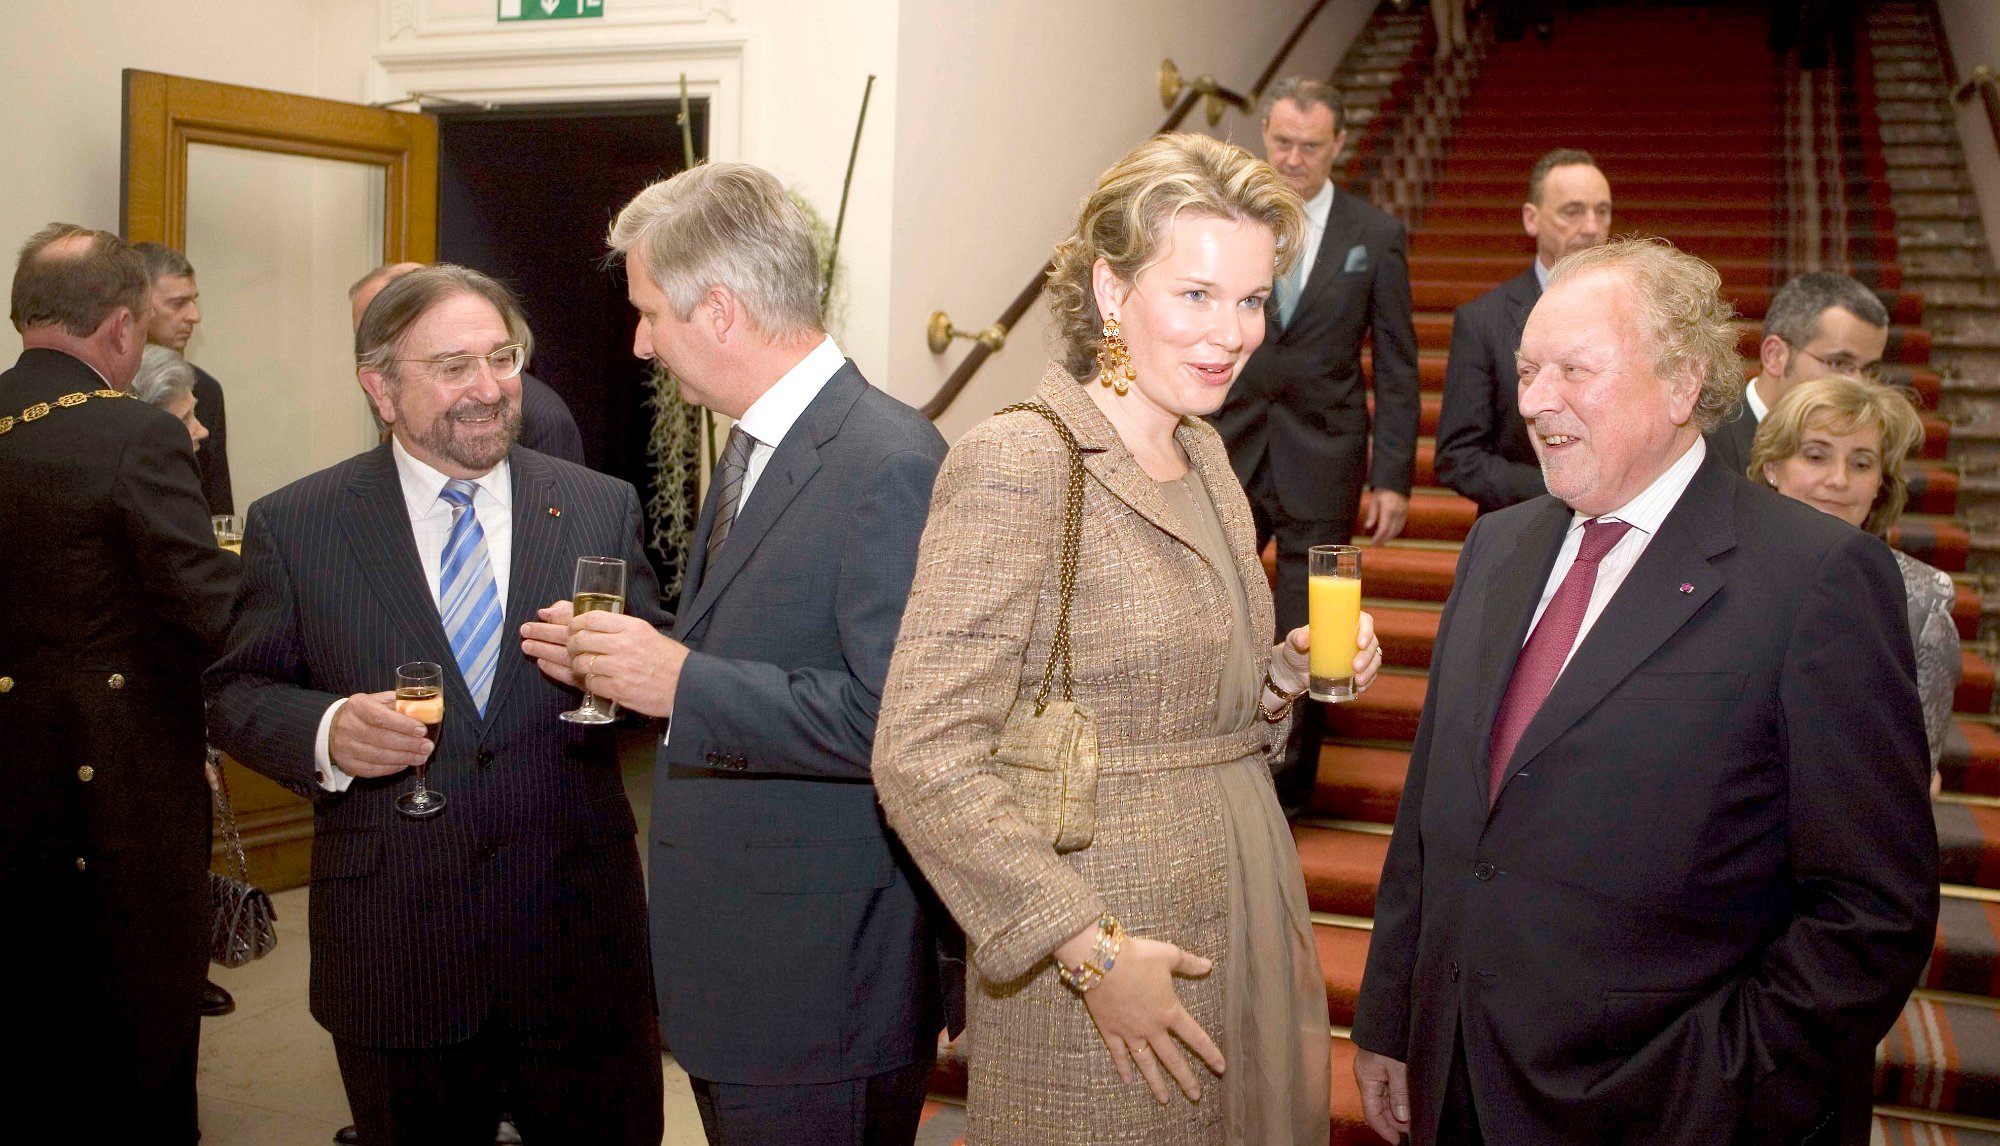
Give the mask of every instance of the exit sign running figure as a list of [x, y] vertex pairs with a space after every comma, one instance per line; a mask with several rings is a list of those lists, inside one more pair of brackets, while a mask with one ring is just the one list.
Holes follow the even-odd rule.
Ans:
[[589, 18], [602, 17], [604, 9], [604, 0], [498, 0], [498, 17], [501, 22], [515, 21]]

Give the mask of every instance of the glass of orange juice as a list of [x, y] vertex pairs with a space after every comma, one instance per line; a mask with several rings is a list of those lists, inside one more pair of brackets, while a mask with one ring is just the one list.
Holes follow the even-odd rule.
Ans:
[[1361, 548], [1351, 545], [1315, 545], [1309, 549], [1309, 695], [1317, 701], [1336, 702], [1353, 699], [1356, 695], [1353, 662], [1358, 652], [1358, 632], [1361, 597]]

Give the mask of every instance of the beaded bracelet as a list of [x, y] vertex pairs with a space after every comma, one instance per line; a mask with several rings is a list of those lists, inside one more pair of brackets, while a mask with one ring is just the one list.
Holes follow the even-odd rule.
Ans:
[[1287, 692], [1278, 686], [1267, 667], [1263, 682], [1264, 688], [1281, 700], [1281, 704], [1276, 710], [1265, 710], [1259, 701], [1259, 713], [1264, 721], [1271, 724], [1276, 724], [1284, 720], [1291, 711], [1296, 701], [1308, 692], [1310, 688], [1302, 688], [1295, 692]]
[[1124, 931], [1115, 917], [1107, 913], [1101, 916], [1097, 922], [1098, 932], [1091, 957], [1074, 968], [1057, 963], [1058, 978], [1063, 984], [1080, 995], [1094, 988], [1113, 968], [1124, 939]]

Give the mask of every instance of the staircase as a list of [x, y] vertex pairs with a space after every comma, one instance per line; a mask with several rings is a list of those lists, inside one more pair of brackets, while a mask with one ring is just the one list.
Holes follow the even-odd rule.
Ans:
[[[1364, 581], [1389, 668], [1364, 698], [1333, 710], [1312, 803], [1295, 828], [1336, 1035], [1332, 1121], [1335, 1144], [1379, 1142], [1361, 1121], [1345, 1030], [1353, 1019], [1380, 872], [1424, 695], [1431, 650], [1460, 545], [1476, 514], [1472, 503], [1437, 485], [1431, 456], [1453, 309], [1521, 271], [1533, 252], [1518, 223], [1529, 167], [1549, 147], [1578, 146], [1594, 153], [1614, 188], [1614, 232], [1662, 235], [1716, 266], [1740, 315], [1743, 353], [1754, 358], [1761, 318], [1774, 290], [1799, 269], [1845, 269], [1877, 289], [1892, 312], [1891, 371], [1925, 406], [1927, 437], [1914, 464], [1910, 505], [1891, 542], [1961, 581], [1954, 615], [1967, 645], [1956, 703], [1959, 719], [1941, 764], [1947, 791], [1935, 804], [1946, 887], [1936, 952], [1918, 992], [1877, 1056], [1877, 1142], [2000, 1146], [2000, 805], [2000, 736], [1994, 731], [1995, 667], [1973, 647], [1982, 618], [1972, 533], [1962, 519], [1960, 472], [1947, 461], [1977, 447], [1953, 441], [1954, 424], [1937, 414], [1944, 382], [1932, 366], [1924, 296], [1904, 281], [1895, 208], [1883, 169], [1884, 140], [1924, 134], [1940, 118], [1899, 107], [1894, 121], [1877, 119], [1876, 99], [1912, 101], [1921, 54], [1904, 49], [1925, 13], [1906, 3], [1879, 6], [1857, 38], [1856, 74], [1799, 73], [1768, 52], [1761, 6], [1651, 6], [1560, 12], [1553, 42], [1486, 43], [1452, 64], [1456, 114], [1443, 132], [1433, 118], [1422, 134], [1383, 120], [1370, 125], [1383, 153], [1368, 167], [1375, 190], [1388, 158], [1425, 184], [1422, 203], [1383, 203], [1422, 224], [1412, 228], [1411, 273], [1424, 393], [1422, 434], [1408, 528], [1392, 546], [1365, 551]], [[1448, 86], [1404, 74], [1400, 112], [1423, 113], [1422, 93]], [[1419, 134], [1429, 140], [1418, 171], [1405, 142]]]

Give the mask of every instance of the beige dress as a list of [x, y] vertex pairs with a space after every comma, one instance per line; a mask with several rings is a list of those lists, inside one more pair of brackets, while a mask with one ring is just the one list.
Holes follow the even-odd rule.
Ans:
[[[1283, 747], [1287, 725], [1265, 725], [1255, 711], [1274, 620], [1246, 503], [1215, 431], [1191, 419], [1176, 433], [1195, 470], [1183, 483], [1152, 482], [1074, 380], [1054, 367], [1038, 392], [1084, 445], [1088, 475], [1073, 631], [1075, 698], [1095, 715], [1103, 748], [1096, 835], [1090, 847], [1060, 856], [1039, 840], [988, 757], [1012, 704], [1034, 694], [1053, 634], [1059, 525], [1069, 454], [1054, 430], [1032, 413], [992, 418], [963, 437], [941, 470], [911, 595], [883, 699], [872, 768], [887, 817], [968, 934], [974, 974], [968, 986], [969, 1146], [1323, 1144], [1328, 1139], [1329, 1041], [1325, 1000], [1296, 852], [1268, 780], [1268, 754]], [[1205, 1098], [1156, 1104], [1142, 1082], [1122, 1083], [1082, 1001], [1058, 982], [1049, 953], [1108, 910], [1133, 934], [1168, 941], [1216, 961], [1209, 977], [1175, 980], [1180, 997], [1229, 1060], [1219, 1081], [1190, 1053]]]

